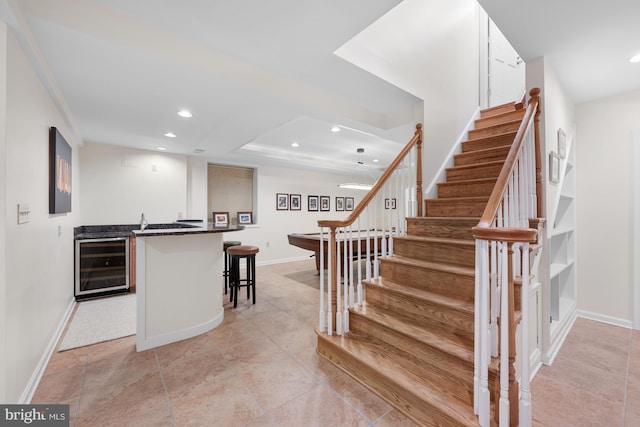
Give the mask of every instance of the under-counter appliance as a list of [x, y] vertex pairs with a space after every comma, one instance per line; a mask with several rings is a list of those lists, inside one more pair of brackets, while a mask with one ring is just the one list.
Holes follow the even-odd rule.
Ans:
[[75, 253], [75, 295], [76, 299], [86, 298], [120, 292], [127, 292], [129, 288], [129, 237], [114, 237], [110, 238], [86, 239], [76, 240]]

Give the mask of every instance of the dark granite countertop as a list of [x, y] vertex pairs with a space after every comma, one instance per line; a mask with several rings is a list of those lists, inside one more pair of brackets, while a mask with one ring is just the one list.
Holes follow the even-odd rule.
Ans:
[[180, 235], [196, 233], [212, 233], [227, 232], [243, 230], [245, 226], [215, 227], [210, 223], [205, 226], [202, 223], [197, 225], [185, 223], [164, 223], [160, 224], [149, 224], [144, 231], [140, 230], [140, 224], [96, 225], [80, 226], [74, 228], [74, 240], [96, 239], [126, 237], [138, 236], [139, 237], [170, 235]]

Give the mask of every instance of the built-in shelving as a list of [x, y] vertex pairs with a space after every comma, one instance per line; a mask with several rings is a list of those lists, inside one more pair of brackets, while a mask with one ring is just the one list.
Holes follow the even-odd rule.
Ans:
[[555, 354], [575, 315], [577, 295], [576, 268], [575, 264], [576, 248], [576, 237], [575, 232], [576, 218], [575, 153], [572, 137], [567, 137], [567, 158], [561, 160], [560, 170], [561, 178], [558, 184], [558, 195], [555, 206], [555, 210], [552, 214], [553, 222], [550, 226], [548, 238], [548, 271], [549, 275], [548, 300], [549, 327], [548, 340], [545, 351], [548, 361]]

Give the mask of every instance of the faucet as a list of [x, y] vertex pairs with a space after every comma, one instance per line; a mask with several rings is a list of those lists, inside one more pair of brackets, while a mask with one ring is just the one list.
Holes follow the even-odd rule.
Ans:
[[148, 222], [145, 217], [144, 213], [142, 213], [140, 221], [140, 230], [143, 231], [148, 226]]

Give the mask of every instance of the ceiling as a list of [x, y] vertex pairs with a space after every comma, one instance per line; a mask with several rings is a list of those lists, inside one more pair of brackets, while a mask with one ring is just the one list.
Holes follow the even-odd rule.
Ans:
[[629, 59], [640, 52], [640, 0], [614, 0], [600, 1], [566, 0], [509, 1], [499, 0], [479, 0], [479, 2], [525, 62], [543, 56], [552, 67], [568, 94], [575, 103], [581, 103], [633, 90], [640, 90], [640, 63], [630, 64]]
[[[411, 137], [415, 123], [421, 120], [422, 100], [376, 77], [337, 56], [334, 52], [399, 4], [402, 0], [268, 0], [0, 0], [0, 18], [13, 28], [59, 108], [65, 112], [70, 130], [82, 141], [153, 150], [163, 146], [171, 153], [203, 156], [209, 160], [229, 164], [291, 166], [349, 173], [359, 160], [369, 169], [381, 169]], [[628, 64], [628, 58], [640, 50], [640, 0], [613, 0], [586, 4], [581, 0], [538, 0], [534, 2], [479, 1], [525, 61], [544, 55], [575, 102], [582, 102], [629, 90], [640, 89], [640, 64]], [[176, 115], [179, 109], [189, 109], [195, 117], [186, 120]], [[426, 0], [405, 0], [403, 6], [425, 4]], [[397, 51], [386, 38], [385, 47]], [[165, 132], [174, 132], [175, 138], [164, 137]], [[365, 154], [355, 154], [359, 147], [365, 148]], [[337, 125], [341, 132], [329, 131]], [[411, 48], [403, 42], [402, 51]]]

